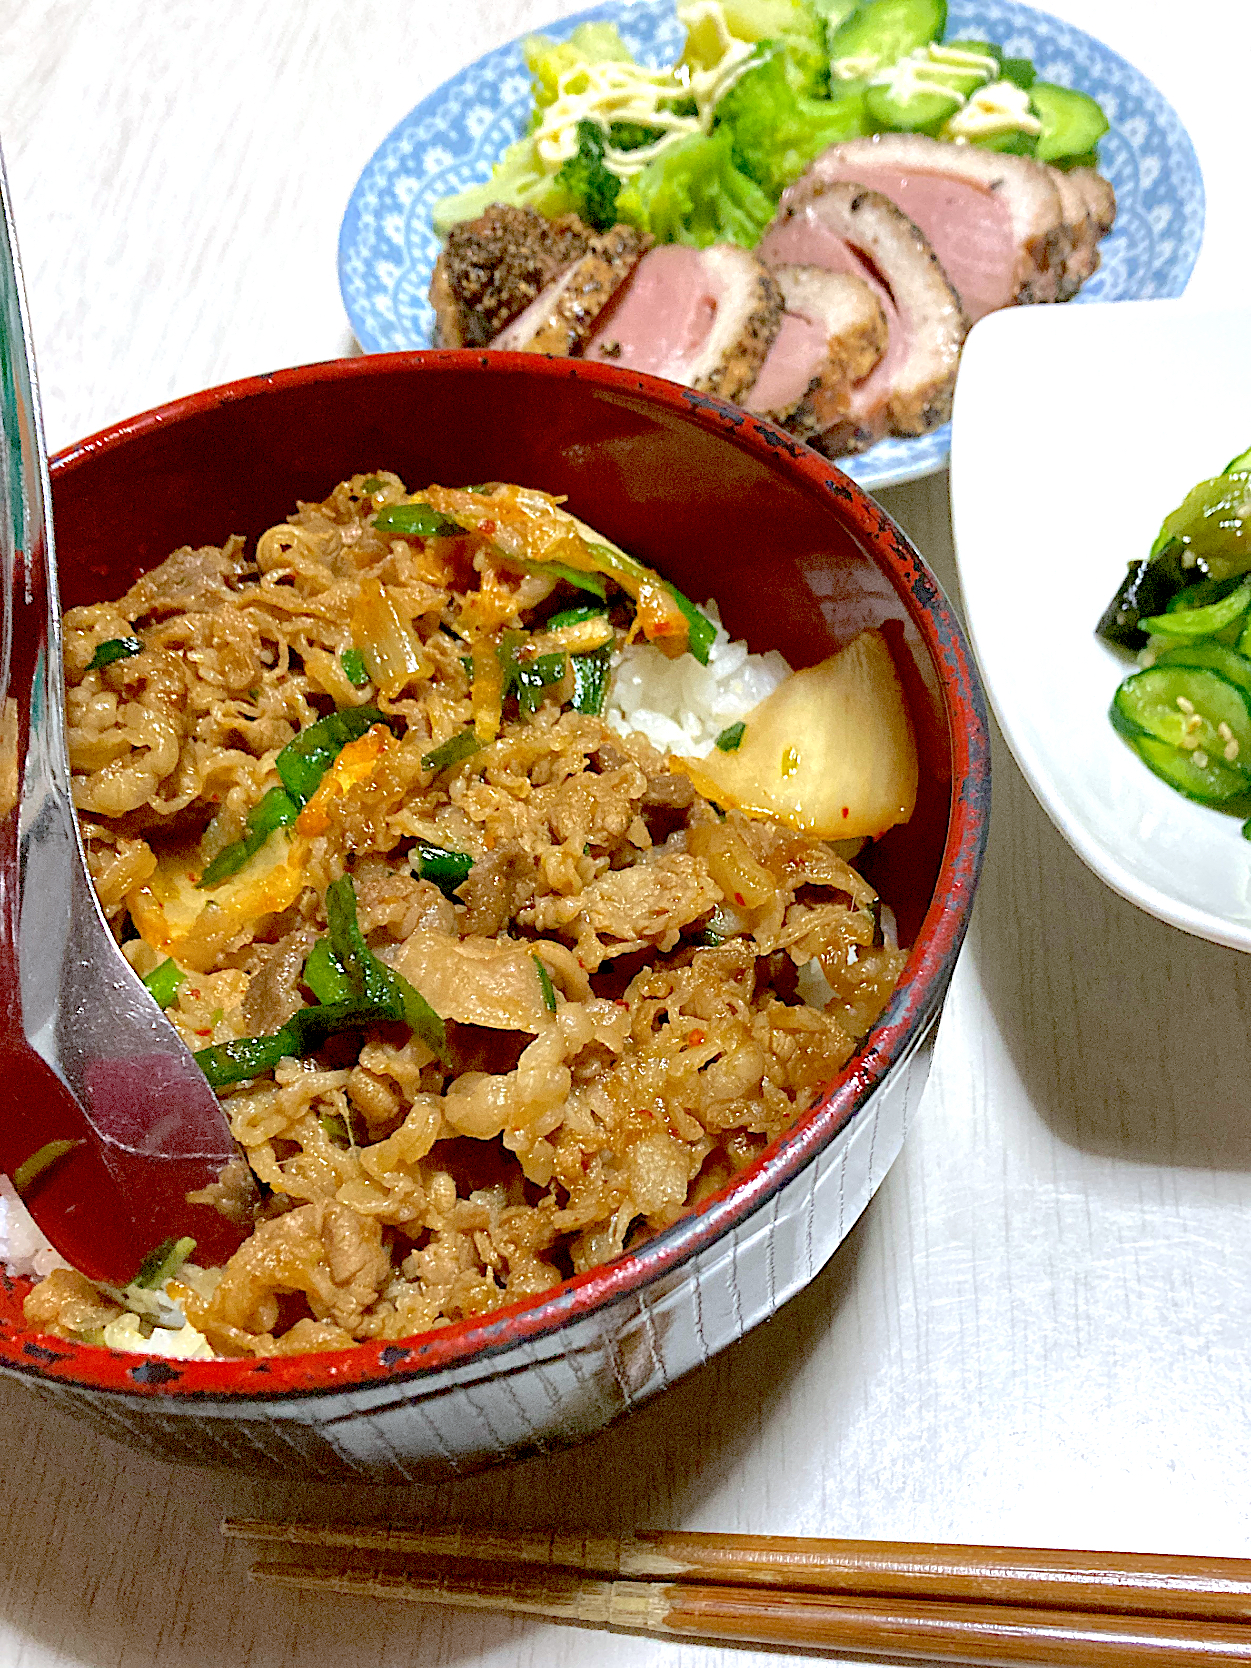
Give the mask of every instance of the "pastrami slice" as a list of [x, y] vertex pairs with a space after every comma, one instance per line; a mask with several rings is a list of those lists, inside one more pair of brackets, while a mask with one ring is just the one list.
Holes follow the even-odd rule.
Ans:
[[783, 265], [774, 269], [786, 307], [777, 337], [744, 404], [751, 410], [781, 423], [802, 437], [819, 432], [846, 413], [853, 384], [869, 374], [886, 349], [889, 329], [881, 305], [866, 280], [848, 273], [836, 273], [812, 266]]
[[502, 350], [525, 351], [567, 356], [579, 354], [596, 327], [600, 315], [630, 275], [651, 242], [632, 228], [622, 225], [590, 239], [585, 253], [540, 292], [536, 299], [493, 340], [490, 346]]
[[830, 146], [782, 196], [782, 208], [803, 201], [819, 183], [854, 182], [880, 192], [894, 203], [927, 237], [971, 321], [1009, 304], [1057, 300], [1071, 241], [1052, 170], [1030, 158], [993, 152], [976, 145], [956, 144], [917, 134], [883, 133]]
[[909, 437], [929, 432], [949, 418], [959, 353], [968, 325], [959, 300], [930, 245], [916, 226], [884, 195], [844, 181], [826, 185], [818, 180], [800, 202], [785, 203], [759, 245], [761, 255], [775, 265], [812, 265], [860, 277], [874, 291], [888, 324], [888, 346], [873, 370], [851, 389], [846, 411], [811, 441], [831, 457], [864, 449], [886, 433]]
[[667, 378], [733, 400], [741, 399], [752, 386], [780, 327], [783, 310], [781, 290], [762, 260], [735, 245], [716, 244], [702, 250], [672, 243], [649, 250], [603, 317], [586, 348], [584, 357]]

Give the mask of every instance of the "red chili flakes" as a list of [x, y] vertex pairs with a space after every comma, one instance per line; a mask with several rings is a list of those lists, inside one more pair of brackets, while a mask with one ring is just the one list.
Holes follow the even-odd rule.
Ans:
[[746, 902], [744, 897], [741, 893], [736, 891], [734, 895], [735, 901], [740, 907], [745, 907]]
[[483, 536], [492, 537], [495, 533], [497, 529], [497, 523], [493, 520], [484, 520], [479, 527], [479, 531]]
[[844, 806], [841, 813], [843, 818], [849, 818], [849, 807]]
[[706, 1033], [701, 1029], [696, 1028], [690, 1031], [686, 1037], [686, 1042], [687, 1046], [698, 1046], [704, 1043], [706, 1039]]

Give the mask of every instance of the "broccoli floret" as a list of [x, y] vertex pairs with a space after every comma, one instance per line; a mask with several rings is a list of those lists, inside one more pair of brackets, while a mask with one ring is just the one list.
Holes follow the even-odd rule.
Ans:
[[752, 249], [773, 214], [774, 201], [735, 164], [732, 135], [727, 127], [706, 136], [697, 134], [678, 142], [629, 181], [622, 191], [617, 205], [619, 218], [663, 242], [676, 241], [703, 248], [716, 241], [731, 241]]
[[576, 201], [581, 217], [597, 230], [603, 231], [615, 224], [620, 181], [604, 164], [605, 138], [604, 130], [595, 122], [583, 119], [577, 123], [578, 152], [562, 165], [556, 176], [557, 183]]
[[613, 149], [627, 152], [653, 144], [664, 136], [664, 128], [631, 121], [612, 121], [609, 126], [609, 142]]

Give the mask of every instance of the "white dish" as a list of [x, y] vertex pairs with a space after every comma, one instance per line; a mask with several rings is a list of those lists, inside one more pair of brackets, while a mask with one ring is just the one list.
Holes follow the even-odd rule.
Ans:
[[1089, 307], [1016, 309], [992, 315], [975, 326], [962, 355], [953, 416], [951, 495], [957, 559], [969, 630], [990, 701], [1013, 755], [1048, 815], [1086, 864], [1115, 891], [1158, 918], [1206, 940], [1251, 950], [1251, 844], [1241, 838], [1239, 819], [1188, 801], [1150, 773], [1113, 730], [1106, 714], [1113, 692], [1132, 662], [1094, 636], [1095, 624], [1133, 559], [1146, 555], [1162, 521], [1196, 483], [1219, 472], [1251, 439], [1251, 311], [1199, 311], [1184, 302], [1148, 301]]

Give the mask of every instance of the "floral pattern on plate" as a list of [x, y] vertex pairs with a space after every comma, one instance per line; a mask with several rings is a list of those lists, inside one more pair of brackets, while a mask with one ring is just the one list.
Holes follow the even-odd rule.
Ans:
[[[431, 93], [386, 137], [363, 171], [348, 204], [338, 241], [340, 286], [350, 323], [367, 353], [429, 347], [434, 317], [427, 294], [439, 246], [430, 221], [436, 201], [486, 177], [503, 151], [524, 129], [531, 111], [529, 80], [518, 40], [486, 54]], [[1101, 168], [1115, 187], [1119, 209], [1114, 229], [1101, 245], [1102, 265], [1075, 298], [1076, 303], [1180, 296], [1198, 255], [1204, 224], [1204, 184], [1194, 149], [1178, 117], [1156, 88], [1124, 59], [1077, 28], [1014, 0], [950, 0], [947, 35], [954, 38], [978, 35], [997, 41], [1009, 55], [1031, 57], [1042, 79], [1080, 88], [1099, 100], [1112, 126], [1100, 145]], [[551, 25], [545, 32], [562, 39], [585, 21], [614, 21], [635, 57], [657, 68], [675, 61], [684, 36], [671, 0], [611, 0]], [[948, 462], [950, 424], [918, 439], [885, 439], [863, 454], [839, 462], [866, 489], [884, 487], [934, 473]]]

